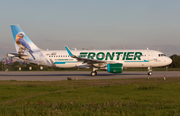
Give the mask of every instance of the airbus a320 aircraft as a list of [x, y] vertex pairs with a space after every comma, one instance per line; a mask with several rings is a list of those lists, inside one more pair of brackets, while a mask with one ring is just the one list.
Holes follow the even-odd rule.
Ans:
[[130, 67], [148, 67], [148, 75], [152, 75], [151, 68], [154, 67], [158, 67], [168, 65], [173, 61], [171, 59], [161, 52], [153, 50], [146, 49], [144, 50], [73, 50], [71, 51], [66, 45], [65, 48], [67, 50], [42, 50], [37, 47], [29, 38], [24, 32], [18, 25], [11, 25], [12, 35], [13, 35], [16, 51], [17, 52], [8, 53], [8, 57], [12, 57], [19, 60], [23, 60], [40, 65], [63, 68], [83, 68], [90, 69], [92, 70], [91, 75], [96, 77], [97, 73], [96, 71], [99, 69], [102, 70], [107, 70], [107, 72], [112, 73], [122, 73], [123, 69], [123, 68]]

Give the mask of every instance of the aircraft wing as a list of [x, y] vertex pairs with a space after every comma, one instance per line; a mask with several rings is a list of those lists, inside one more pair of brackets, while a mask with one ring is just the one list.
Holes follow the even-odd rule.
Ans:
[[84, 58], [78, 57], [74, 55], [75, 56], [70, 56], [73, 58], [75, 58], [79, 61], [84, 61], [82, 62], [90, 64], [101, 63], [105, 63], [107, 62], [103, 61], [92, 59]]
[[94, 59], [90, 59], [77, 56], [72, 53], [70, 49], [66, 46], [65, 47], [70, 57], [71, 56], [73, 58], [77, 59], [79, 61], [83, 61], [84, 63], [93, 64], [99, 63], [110, 64], [116, 63], [117, 62], [107, 61], [103, 61]]

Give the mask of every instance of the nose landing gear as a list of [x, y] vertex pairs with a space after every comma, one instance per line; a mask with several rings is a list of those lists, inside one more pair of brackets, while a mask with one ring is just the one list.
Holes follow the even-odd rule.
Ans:
[[152, 67], [148, 67], [148, 76], [151, 76], [152, 74]]
[[152, 74], [152, 72], [148, 72], [148, 75], [151, 76]]

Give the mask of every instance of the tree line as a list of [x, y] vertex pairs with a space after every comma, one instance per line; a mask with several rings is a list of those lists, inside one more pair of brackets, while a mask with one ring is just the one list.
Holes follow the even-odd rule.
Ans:
[[180, 55], [177, 55], [175, 54], [169, 57], [172, 59], [172, 63], [168, 66], [171, 68], [180, 68]]

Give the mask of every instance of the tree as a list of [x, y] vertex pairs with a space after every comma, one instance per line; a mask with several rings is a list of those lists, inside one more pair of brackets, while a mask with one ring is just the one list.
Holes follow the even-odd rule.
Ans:
[[0, 71], [4, 70], [4, 64], [1, 60], [0, 65]]
[[18, 68], [21, 64], [17, 61], [13, 63], [11, 67], [12, 69], [17, 70], [17, 66]]
[[180, 68], [180, 56], [175, 54], [169, 57], [172, 59], [172, 63], [170, 65], [171, 68]]

